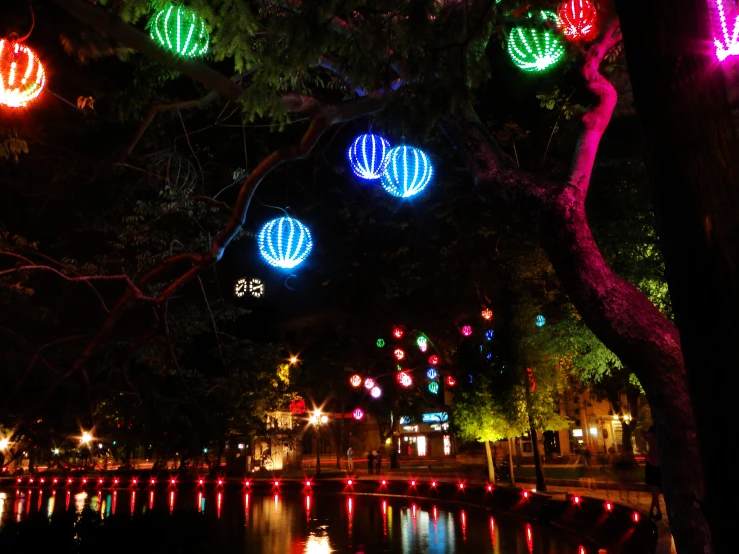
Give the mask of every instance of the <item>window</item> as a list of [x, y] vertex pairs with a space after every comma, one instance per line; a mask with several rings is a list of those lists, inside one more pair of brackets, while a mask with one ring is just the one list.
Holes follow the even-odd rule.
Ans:
[[572, 432], [573, 437], [581, 437], [583, 436], [583, 432], [582, 429], [573, 429]]
[[426, 437], [424, 436], [418, 436], [417, 439], [417, 452], [418, 456], [426, 456], [427, 454], [426, 441]]
[[448, 435], [444, 435], [443, 438], [443, 445], [444, 455], [447, 456], [451, 454], [451, 445], [450, 436]]

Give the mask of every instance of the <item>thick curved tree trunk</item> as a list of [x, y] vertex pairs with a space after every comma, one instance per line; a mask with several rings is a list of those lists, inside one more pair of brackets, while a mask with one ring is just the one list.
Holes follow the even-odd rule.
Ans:
[[637, 375], [646, 393], [655, 420], [663, 466], [664, 495], [678, 553], [712, 553], [710, 533], [701, 506], [704, 490], [695, 426], [677, 330], [638, 289], [618, 276], [608, 267], [597, 246], [586, 218], [582, 190], [570, 183], [548, 182], [505, 165], [496, 144], [472, 109], [468, 109], [443, 121], [442, 128], [465, 162], [481, 195], [499, 204], [503, 203], [516, 214], [529, 220], [538, 231], [541, 244], [547, 253], [559, 278], [588, 327]]
[[[736, 343], [739, 333], [739, 142], [732, 120], [725, 79], [713, 48], [709, 14], [710, 0], [658, 0], [648, 3], [632, 0], [616, 0], [622, 24], [627, 61], [637, 108], [647, 145], [647, 161], [655, 188], [661, 240], [664, 248], [668, 283], [682, 343], [706, 475], [705, 509], [717, 552], [736, 552], [734, 529], [739, 509], [731, 494], [739, 485], [737, 472], [726, 467], [739, 457], [739, 446], [735, 440], [726, 440], [724, 427], [736, 393], [728, 375], [739, 367], [739, 350]], [[735, 55], [722, 63], [736, 64]], [[730, 33], [735, 22], [728, 17]]]

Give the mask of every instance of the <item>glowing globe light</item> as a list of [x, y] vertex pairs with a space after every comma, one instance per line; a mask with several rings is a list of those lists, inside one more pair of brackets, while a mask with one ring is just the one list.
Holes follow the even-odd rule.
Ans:
[[285, 269], [292, 269], [305, 260], [311, 251], [313, 246], [310, 232], [307, 227], [298, 220], [288, 217], [280, 217], [266, 223], [259, 232], [258, 239], [260, 252], [263, 258], [272, 266]]
[[456, 384], [456, 380], [451, 376], [447, 376], [446, 380], [446, 384], [451, 387], [455, 386]]
[[396, 339], [400, 339], [403, 337], [404, 331], [401, 329], [397, 327], [393, 329], [393, 335]]
[[356, 408], [353, 412], [353, 416], [355, 420], [361, 420], [364, 416], [364, 412], [360, 408]]
[[20, 43], [7, 39], [1, 39], [0, 44], [0, 104], [14, 108], [26, 106], [29, 102], [38, 97], [45, 85], [45, 71], [39, 59], [31, 49]]
[[436, 394], [438, 394], [439, 388], [439, 386], [437, 382], [432, 382], [428, 384], [428, 389], [431, 393]]
[[385, 342], [384, 339], [380, 338], [376, 340], [376, 346], [379, 348], [381, 348], [385, 346]]
[[514, 64], [521, 69], [528, 72], [537, 72], [546, 70], [561, 60], [565, 52], [564, 47], [560, 40], [552, 31], [533, 28], [515, 27], [511, 32], [508, 42], [508, 52]]
[[484, 335], [486, 340], [490, 341], [491, 340], [494, 338], [495, 334], [494, 330], [490, 329], [488, 330], [486, 330]]
[[464, 336], [470, 336], [472, 333], [472, 327], [468, 325], [466, 325], [462, 327], [461, 331]]
[[350, 378], [350, 382], [351, 386], [356, 388], [360, 387], [362, 383], [362, 379], [360, 375], [356, 374]]
[[354, 174], [363, 179], [368, 180], [376, 180], [381, 178], [387, 167], [389, 160], [387, 155], [391, 148], [390, 142], [381, 136], [373, 134], [362, 134], [356, 138], [348, 150], [347, 155], [350, 165]]
[[418, 148], [403, 145], [393, 148], [388, 154], [388, 165], [382, 176], [382, 185], [388, 193], [396, 197], [408, 198], [422, 191], [429, 183], [433, 174], [433, 167], [427, 154]]
[[545, 317], [542, 315], [538, 315], [536, 316], [536, 320], [535, 322], [537, 327], [543, 327], [546, 323]]
[[370, 393], [373, 398], [378, 398], [382, 395], [382, 391], [380, 387], [376, 386], [372, 388]]
[[396, 349], [394, 352], [394, 356], [395, 356], [397, 360], [401, 360], [404, 358], [405, 354], [403, 350], [401, 349]]
[[572, 41], [587, 40], [594, 38], [597, 32], [598, 12], [594, 5], [588, 0], [570, 0], [559, 7], [558, 14], [558, 26], [565, 36]]
[[409, 375], [405, 372], [400, 372], [398, 373], [397, 373], [396, 377], [399, 383], [404, 387], [408, 388], [408, 387], [412, 386], [413, 382], [413, 381], [410, 375]]
[[364, 385], [367, 390], [372, 389], [375, 385], [375, 381], [371, 378], [367, 378], [364, 382]]
[[204, 56], [208, 51], [210, 37], [204, 20], [194, 11], [181, 6], [177, 6], [170, 4], [156, 13], [149, 23], [151, 38], [164, 48], [177, 55], [190, 58]]
[[432, 355], [431, 357], [430, 355], [428, 362], [432, 365], [438, 365], [440, 360], [438, 356], [436, 355]]
[[481, 313], [481, 317], [484, 319], [489, 321], [493, 318], [493, 314], [492, 310], [488, 309], [484, 309]]
[[426, 337], [422, 336], [419, 336], [416, 342], [421, 352], [426, 352], [428, 346], [428, 342]]
[[435, 380], [438, 376], [438, 374], [437, 370], [433, 368], [429, 368], [426, 373], [427, 378], [431, 380]]

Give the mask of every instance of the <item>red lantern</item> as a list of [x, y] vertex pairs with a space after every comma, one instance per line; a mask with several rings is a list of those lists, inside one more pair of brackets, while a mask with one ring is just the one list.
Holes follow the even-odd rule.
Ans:
[[455, 386], [456, 384], [456, 380], [451, 376], [447, 376], [446, 380], [446, 384], [451, 387]]
[[23, 107], [40, 94], [45, 84], [45, 74], [44, 69], [38, 58], [31, 49], [21, 43], [3, 38], [0, 42], [0, 103], [10, 107]]
[[393, 329], [393, 336], [397, 339], [401, 339], [404, 333], [405, 332], [401, 329], [397, 327]]
[[402, 371], [398, 373], [397, 373], [396, 377], [398, 381], [402, 386], [407, 388], [413, 385], [413, 381], [410, 375], [403, 371]]
[[559, 7], [558, 13], [559, 21], [559, 26], [565, 36], [572, 41], [587, 40], [593, 39], [597, 33], [598, 13], [594, 5], [588, 0], [570, 0]]
[[305, 403], [303, 399], [295, 399], [291, 401], [289, 408], [290, 412], [294, 415], [298, 415], [303, 413], [306, 411], [306, 407]]
[[431, 357], [430, 355], [428, 362], [432, 365], [438, 365], [440, 360], [439, 361], [439, 357], [436, 355], [432, 355]]

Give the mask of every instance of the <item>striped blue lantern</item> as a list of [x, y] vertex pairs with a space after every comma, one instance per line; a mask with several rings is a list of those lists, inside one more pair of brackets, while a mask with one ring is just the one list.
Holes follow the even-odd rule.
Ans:
[[368, 180], [375, 180], [380, 179], [386, 168], [389, 161], [387, 155], [391, 147], [390, 142], [381, 136], [370, 133], [359, 135], [348, 149], [347, 156], [354, 174], [363, 179]]
[[294, 268], [307, 258], [313, 246], [310, 232], [308, 228], [298, 220], [288, 217], [280, 217], [267, 222], [261, 229], [258, 236], [259, 249], [262, 256], [269, 264], [275, 267], [286, 269]]
[[382, 185], [388, 193], [394, 196], [404, 198], [410, 197], [422, 191], [430, 181], [433, 173], [433, 167], [427, 154], [418, 148], [402, 145], [392, 149], [388, 154], [388, 165], [382, 177]]

